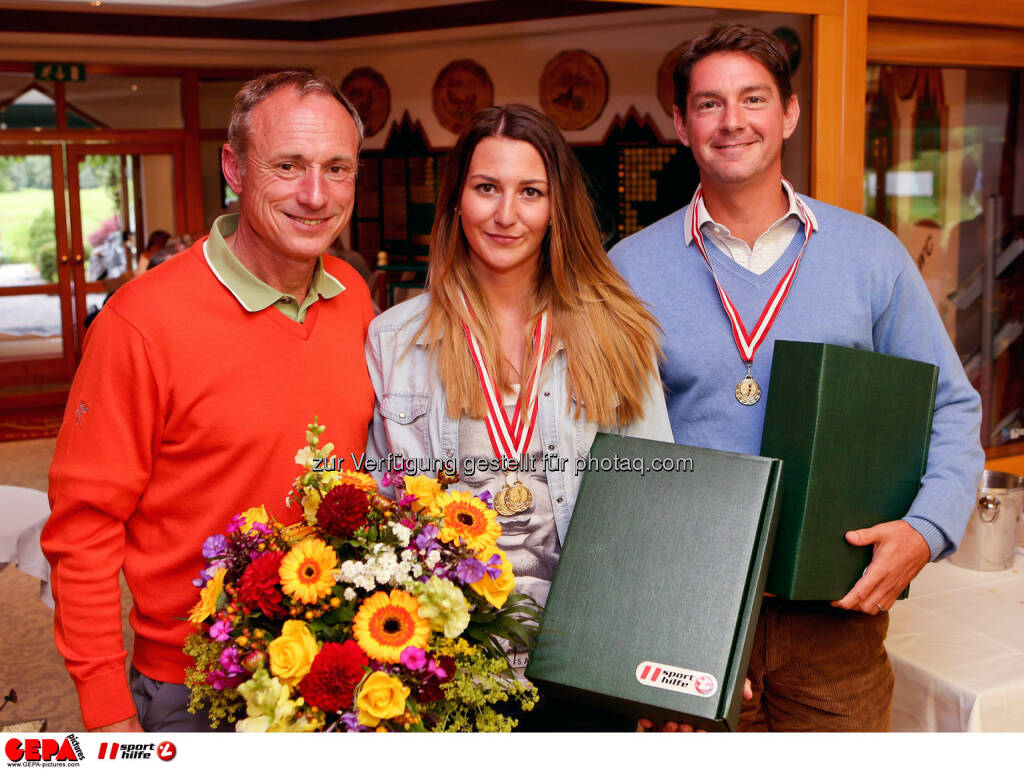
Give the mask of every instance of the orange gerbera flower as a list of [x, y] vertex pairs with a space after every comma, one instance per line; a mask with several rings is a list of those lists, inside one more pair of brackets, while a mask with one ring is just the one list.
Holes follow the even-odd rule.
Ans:
[[369, 657], [380, 662], [398, 663], [403, 650], [410, 646], [425, 648], [430, 635], [429, 621], [419, 617], [419, 602], [415, 597], [401, 590], [395, 589], [389, 595], [380, 590], [362, 603], [354, 619], [353, 635], [358, 644]]
[[497, 520], [496, 513], [470, 492], [448, 491], [438, 495], [431, 507], [431, 512], [441, 519], [439, 536], [442, 541], [459, 543], [478, 551], [496, 545], [501, 532], [501, 527]]
[[337, 470], [337, 477], [332, 484], [332, 486], [345, 484], [353, 486], [361, 491], [369, 493], [377, 491], [378, 487], [377, 483], [373, 477], [365, 473], [362, 473], [351, 470]]

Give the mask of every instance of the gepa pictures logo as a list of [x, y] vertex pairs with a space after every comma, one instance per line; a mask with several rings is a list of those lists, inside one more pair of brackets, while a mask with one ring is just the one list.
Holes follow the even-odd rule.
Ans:
[[50, 738], [9, 738], [5, 744], [5, 755], [8, 760], [8, 766], [27, 766], [68, 767], [77, 766], [84, 758], [84, 753], [75, 734], [69, 734], [61, 740]]

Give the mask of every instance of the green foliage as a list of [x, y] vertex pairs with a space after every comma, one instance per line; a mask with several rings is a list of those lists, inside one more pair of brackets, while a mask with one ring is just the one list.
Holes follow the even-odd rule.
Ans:
[[52, 210], [44, 210], [37, 214], [30, 225], [28, 235], [28, 248], [43, 280], [54, 283], [57, 279], [57, 262], [54, 215]]
[[430, 727], [432, 731], [447, 732], [509, 732], [519, 724], [517, 720], [500, 712], [510, 710], [501, 703], [515, 702], [520, 710], [531, 711], [539, 698], [537, 689], [527, 680], [517, 678], [512, 671], [506, 657], [488, 657], [478, 648], [460, 639], [453, 642], [446, 639], [434, 639], [431, 650], [437, 655], [454, 657], [457, 668], [452, 678], [440, 685], [445, 697], [435, 707], [437, 722]]
[[208, 674], [219, 667], [218, 659], [226, 644], [213, 641], [204, 633], [198, 632], [187, 637], [183, 651], [194, 659], [194, 666], [187, 669], [185, 683], [190, 689], [189, 711], [195, 713], [205, 706], [209, 708], [211, 727], [216, 728], [223, 719], [233, 723], [242, 714], [244, 703], [240, 694], [234, 688], [216, 689], [207, 681]]
[[9, 192], [24, 189], [52, 189], [52, 180], [51, 159], [50, 155], [26, 155], [22, 156], [6, 156], [0, 157], [0, 192]]
[[115, 155], [89, 155], [84, 157], [80, 170], [80, 179], [87, 174], [91, 175], [91, 179], [104, 188], [113, 201], [115, 211], [120, 210], [121, 206], [121, 168], [120, 157]]
[[465, 636], [481, 646], [494, 656], [502, 656], [501, 640], [504, 639], [528, 649], [534, 644], [542, 609], [528, 594], [514, 593], [507, 598], [501, 609], [496, 609], [484, 600], [479, 600], [471, 615], [470, 627], [465, 631]]

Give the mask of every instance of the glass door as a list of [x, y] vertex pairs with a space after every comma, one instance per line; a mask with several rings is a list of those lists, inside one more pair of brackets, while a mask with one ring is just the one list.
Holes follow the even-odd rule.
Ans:
[[135, 275], [139, 257], [153, 233], [163, 231], [169, 236], [186, 235], [183, 150], [179, 142], [118, 144], [56, 141], [38, 144], [0, 143], [0, 388], [34, 387], [70, 381], [80, 356], [87, 325], [114, 291]]
[[184, 171], [182, 153], [172, 144], [148, 144], [69, 145], [67, 151], [70, 227], [74, 297], [75, 324], [84, 334], [84, 328], [101, 309], [107, 298], [122, 285], [135, 276], [139, 261], [153, 235], [162, 233], [168, 237], [185, 234], [185, 216], [182, 192]]
[[0, 144], [0, 386], [27, 385], [69, 380], [75, 366], [75, 332], [72, 317], [72, 273], [68, 238], [63, 149], [60, 145], [43, 146]]

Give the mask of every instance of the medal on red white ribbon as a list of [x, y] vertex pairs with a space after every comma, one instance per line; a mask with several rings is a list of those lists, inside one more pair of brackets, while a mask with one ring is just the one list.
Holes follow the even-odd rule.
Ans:
[[[545, 311], [537, 321], [533, 339], [534, 349], [539, 351], [535, 368], [529, 379], [526, 413], [521, 413], [521, 399], [517, 399], [513, 414], [510, 420], [502, 402], [501, 393], [497, 390], [494, 379], [487, 370], [478, 341], [466, 323], [462, 323], [474, 364], [478, 373], [488, 409], [485, 421], [489, 438], [496, 458], [508, 461], [516, 460], [519, 467], [523, 467], [526, 451], [535, 428], [539, 407], [538, 396], [542, 371], [550, 349], [550, 333], [549, 314]], [[495, 496], [493, 504], [495, 511], [502, 515], [510, 515], [526, 511], [533, 503], [533, 495], [529, 488], [520, 480], [516, 471], [508, 472], [504, 485]]]
[[724, 309], [730, 321], [734, 340], [738, 351], [747, 369], [747, 373], [735, 387], [735, 397], [740, 404], [751, 406], [759, 401], [762, 391], [760, 385], [752, 376], [751, 369], [756, 351], [766, 337], [778, 314], [790, 290], [795, 274], [814, 228], [813, 219], [803, 202], [793, 194], [804, 225], [805, 239], [800, 251], [775, 288], [752, 331], [749, 335], [740, 316], [718, 279], [714, 266], [708, 255], [702, 233], [698, 225], [698, 204], [703, 196], [702, 189], [699, 185], [690, 206], [691, 234], [712, 275]]

